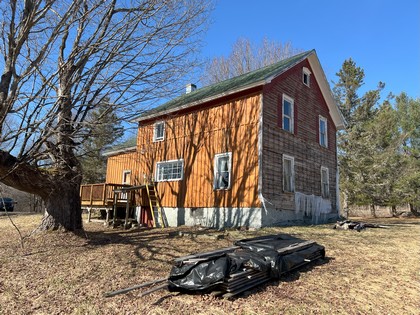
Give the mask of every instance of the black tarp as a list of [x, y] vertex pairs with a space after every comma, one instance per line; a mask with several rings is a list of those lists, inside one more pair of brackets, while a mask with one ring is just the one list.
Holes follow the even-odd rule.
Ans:
[[216, 255], [209, 255], [204, 258], [182, 260], [177, 262], [173, 267], [170, 274], [168, 287], [170, 291], [208, 291], [223, 283], [225, 279], [239, 270], [250, 269], [265, 272], [273, 279], [279, 279], [283, 273], [288, 272], [305, 264], [317, 258], [324, 257], [325, 253], [324, 247], [314, 242], [307, 241], [283, 234], [279, 234], [249, 239], [244, 239], [234, 243], [239, 248], [233, 252], [219, 253]]

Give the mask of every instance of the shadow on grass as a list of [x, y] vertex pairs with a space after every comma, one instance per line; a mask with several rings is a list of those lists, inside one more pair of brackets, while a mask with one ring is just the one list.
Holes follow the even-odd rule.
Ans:
[[[134, 247], [135, 257], [141, 261], [152, 260], [158, 263], [164, 263], [169, 267], [173, 265], [174, 259], [192, 253], [187, 251], [192, 248], [192, 243], [200, 247], [202, 239], [199, 235], [207, 235], [215, 241], [206, 240], [204, 245], [208, 247], [219, 248], [226, 247], [226, 243], [216, 241], [217, 237], [221, 232], [214, 229], [206, 229], [196, 230], [193, 228], [185, 228], [152, 229], [140, 228], [125, 231], [121, 229], [117, 229], [101, 231], [86, 231], [88, 240], [85, 246], [94, 248], [99, 246], [116, 245], [130, 245]], [[269, 286], [277, 286], [282, 282], [291, 282], [296, 281], [300, 278], [300, 274], [311, 271], [314, 268], [328, 263], [335, 258], [329, 257], [324, 257], [307, 264], [293, 271], [283, 274], [279, 280], [270, 280], [266, 283], [262, 284], [250, 289], [235, 297], [230, 298], [232, 300], [264, 290]], [[166, 294], [154, 302], [153, 305], [158, 305], [174, 295], [172, 294]], [[133, 261], [132, 267], [135, 268], [137, 263]], [[207, 250], [202, 246], [200, 252]], [[156, 268], [156, 271], [163, 271]]]
[[[191, 247], [197, 248], [204, 242], [206, 246], [221, 247], [226, 246], [218, 246], [218, 242], [211, 242], [208, 240], [216, 240], [217, 236], [222, 233], [214, 229], [208, 229], [208, 228], [197, 230], [193, 228], [168, 228], [164, 229], [156, 228], [139, 228], [128, 230], [123, 230], [122, 228], [110, 229], [102, 231], [84, 231], [88, 242], [83, 246], [90, 247], [97, 247], [111, 245], [129, 245], [133, 246], [135, 255], [140, 261], [153, 260], [166, 264], [173, 265], [173, 259], [193, 253], [186, 248], [186, 243], [191, 244]], [[200, 238], [204, 235], [208, 235], [210, 239]]]

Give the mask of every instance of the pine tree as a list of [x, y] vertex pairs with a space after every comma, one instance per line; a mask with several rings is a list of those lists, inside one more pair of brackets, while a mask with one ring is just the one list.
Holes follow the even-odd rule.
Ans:
[[381, 81], [376, 89], [368, 91], [360, 98], [358, 94], [360, 89], [364, 83], [364, 70], [356, 65], [357, 64], [351, 59], [344, 61], [342, 68], [337, 72], [338, 80], [333, 90], [337, 103], [347, 123], [346, 129], [340, 132], [338, 136], [338, 145], [340, 176], [340, 186], [344, 201], [344, 207], [346, 211], [350, 204], [356, 204], [373, 205], [377, 203], [378, 199], [376, 192], [378, 183], [373, 180], [374, 177], [372, 173], [375, 168], [376, 147], [374, 138], [375, 118], [378, 112], [378, 104], [380, 97], [380, 92], [384, 85]]
[[342, 69], [337, 73], [339, 79], [333, 91], [337, 102], [347, 122], [347, 128], [339, 133], [338, 144], [341, 192], [344, 197], [344, 207], [353, 204], [371, 206], [372, 216], [376, 205], [392, 206], [394, 210], [398, 205], [408, 203], [414, 212], [420, 205], [419, 195], [420, 189], [420, 102], [410, 98], [404, 93], [397, 97], [395, 107], [391, 103], [391, 97], [380, 103], [380, 92], [385, 85], [380, 81], [376, 89], [368, 91], [362, 96], [358, 97], [358, 91], [363, 84], [364, 72], [352, 59], [344, 61]]
[[121, 123], [111, 105], [107, 102], [102, 102], [94, 112], [92, 112], [88, 120], [87, 134], [90, 136], [83, 140], [81, 147], [81, 163], [83, 171], [83, 183], [100, 183], [105, 181], [106, 167], [106, 158], [102, 155], [104, 148], [115, 143], [117, 141], [122, 138], [124, 132]]
[[396, 97], [396, 112], [398, 119], [398, 126], [400, 133], [400, 142], [401, 146], [399, 152], [402, 157], [401, 162], [403, 166], [403, 170], [397, 184], [397, 193], [402, 202], [409, 204], [412, 212], [416, 214], [420, 212], [420, 126], [420, 99], [413, 99], [409, 97], [404, 93], [402, 93]]

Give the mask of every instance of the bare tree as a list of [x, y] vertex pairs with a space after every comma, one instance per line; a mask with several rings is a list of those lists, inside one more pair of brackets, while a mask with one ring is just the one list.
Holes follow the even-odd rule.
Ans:
[[207, 62], [201, 81], [202, 81], [203, 85], [208, 85], [222, 81], [272, 64], [302, 52], [302, 50], [293, 48], [291, 42], [282, 43], [271, 41], [266, 38], [264, 38], [260, 44], [255, 44], [246, 38], [239, 38], [232, 47], [232, 50], [230, 54], [227, 58], [223, 56], [213, 58]]
[[47, 208], [40, 229], [59, 229], [74, 230], [82, 228], [79, 191], [82, 176], [80, 164], [76, 152], [81, 142], [88, 137], [87, 118], [96, 105], [109, 100], [109, 106], [114, 106], [121, 119], [136, 115], [158, 97], [171, 92], [179, 79], [197, 65], [195, 57], [210, 9], [208, 1], [194, 0], [45, 0], [21, 0], [0, 1], [1, 23], [0, 47], [3, 58], [0, 62], [4, 69], [0, 81], [0, 181], [17, 189], [41, 196]]

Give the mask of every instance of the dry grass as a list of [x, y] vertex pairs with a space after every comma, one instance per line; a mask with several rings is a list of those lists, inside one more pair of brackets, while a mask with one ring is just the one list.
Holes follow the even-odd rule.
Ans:
[[[18, 234], [6, 217], [0, 217], [0, 314], [219, 314], [419, 314], [419, 251], [420, 219], [382, 219], [376, 221], [391, 225], [389, 229], [368, 229], [362, 232], [333, 230], [330, 225], [303, 227], [269, 228], [256, 231], [228, 231], [225, 239], [215, 239], [221, 232], [197, 231], [197, 237], [169, 237], [169, 233], [180, 230], [195, 231], [191, 228], [122, 231], [107, 229], [98, 223], [85, 224], [87, 239], [68, 233], [53, 232], [34, 235], [25, 240], [25, 248], [21, 250]], [[288, 233], [304, 239], [314, 240], [326, 247], [327, 258], [323, 261], [248, 292], [245, 296], [230, 300], [215, 298], [208, 295], [188, 295], [158, 291], [144, 297], [138, 297], [142, 290], [104, 299], [102, 293], [168, 276], [173, 258], [196, 252], [229, 246], [236, 239], [271, 233]], [[40, 215], [18, 215], [13, 218], [25, 235], [31, 232], [40, 221]]]

